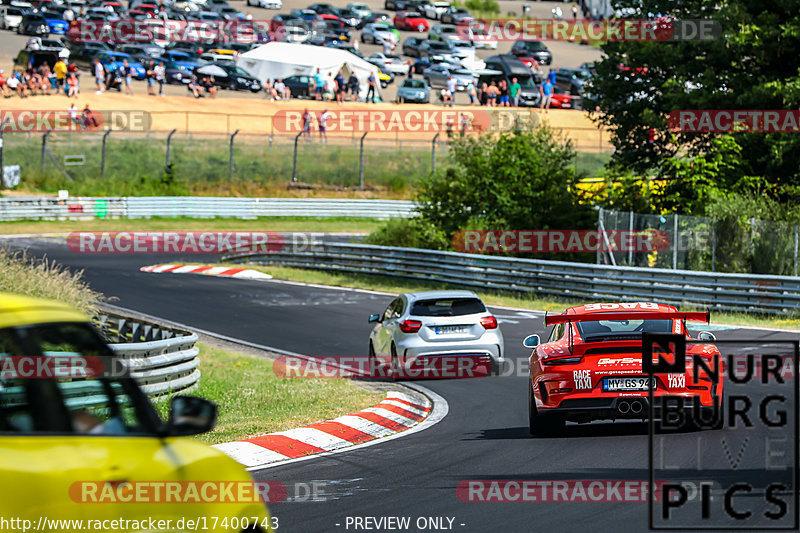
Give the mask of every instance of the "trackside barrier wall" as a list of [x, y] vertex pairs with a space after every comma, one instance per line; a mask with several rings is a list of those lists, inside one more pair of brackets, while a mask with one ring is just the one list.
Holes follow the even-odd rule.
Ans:
[[408, 279], [431, 281], [472, 288], [508, 291], [580, 300], [650, 300], [716, 310], [778, 314], [792, 314], [800, 311], [800, 277], [733, 274], [650, 268], [627, 267], [503, 257], [451, 252], [357, 244], [320, 242], [303, 250], [286, 250], [265, 254], [231, 254], [223, 256], [223, 261], [264, 265], [275, 265], [358, 274], [382, 275]]
[[199, 361], [198, 357], [199, 349], [195, 345], [198, 339], [196, 334], [175, 329], [152, 323], [106, 313], [99, 316], [96, 323], [110, 342], [110, 346], [119, 358], [125, 362], [130, 369], [132, 376], [147, 395], [155, 396], [185, 390], [194, 387], [200, 379]]
[[0, 198], [0, 221], [33, 220], [74, 220], [104, 218], [145, 218], [156, 217], [229, 218], [252, 219], [260, 217], [302, 216], [315, 217], [354, 217], [384, 219], [413, 216], [416, 208], [414, 202], [404, 201], [361, 199], [250, 198], [213, 197], [77, 197], [60, 200], [56, 198]]

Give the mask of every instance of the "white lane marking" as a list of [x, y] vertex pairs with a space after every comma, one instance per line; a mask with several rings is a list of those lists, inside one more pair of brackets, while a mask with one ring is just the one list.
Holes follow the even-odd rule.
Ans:
[[378, 405], [384, 404], [394, 405], [403, 409], [409, 412], [416, 414], [420, 416], [424, 416], [427, 414], [426, 411], [410, 406], [401, 402], [392, 400], [391, 399], [387, 399], [379, 403]]
[[352, 445], [352, 443], [340, 438], [315, 428], [302, 427], [276, 433], [270, 435], [280, 435], [329, 451]]
[[239, 441], [212, 445], [212, 447], [224, 453], [240, 463], [248, 467], [252, 467], [278, 461], [283, 461], [289, 458], [274, 451], [250, 442]]
[[418, 422], [416, 421], [383, 408], [375, 407], [365, 409], [361, 412], [368, 412], [376, 414], [391, 421], [407, 426], [412, 426]]
[[354, 414], [355, 415], [345, 415], [332, 420], [331, 421], [339, 423], [357, 430], [372, 436], [378, 438], [393, 434], [396, 432], [393, 430]]

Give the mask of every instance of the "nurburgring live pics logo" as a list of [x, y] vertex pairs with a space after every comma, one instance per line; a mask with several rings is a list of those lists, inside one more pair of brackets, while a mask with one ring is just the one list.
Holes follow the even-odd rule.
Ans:
[[94, 132], [106, 130], [143, 132], [150, 130], [152, 123], [151, 115], [147, 111], [109, 110], [90, 110], [86, 113], [82, 110], [50, 110], [36, 109], [34, 110], [0, 110], [0, 122], [4, 133], [50, 132]]
[[722, 34], [721, 24], [717, 21], [708, 19], [671, 20], [664, 17], [653, 19], [610, 19], [602, 20], [580, 19], [571, 20], [555, 19], [486, 19], [465, 21], [457, 24], [456, 34], [464, 41], [518, 41], [525, 40], [548, 41], [593, 42], [625, 41], [634, 42], [653, 41], [657, 42], [694, 41], [704, 41], [719, 38]]
[[795, 133], [800, 132], [800, 111], [792, 110], [674, 110], [668, 115], [667, 122], [668, 129], [674, 132], [703, 133], [735, 133], [739, 132], [768, 133]]

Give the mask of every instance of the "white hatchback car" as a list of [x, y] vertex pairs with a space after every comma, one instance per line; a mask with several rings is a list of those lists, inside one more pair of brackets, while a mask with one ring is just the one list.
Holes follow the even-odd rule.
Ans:
[[374, 368], [388, 366], [392, 369], [409, 369], [417, 365], [426, 365], [444, 356], [458, 357], [465, 356], [490, 365], [491, 373], [498, 373], [504, 369], [504, 339], [497, 320], [474, 292], [463, 290], [445, 290], [408, 293], [402, 294], [393, 300], [382, 315], [374, 314], [369, 317], [369, 321], [376, 324], [370, 335], [369, 348], [371, 363]]

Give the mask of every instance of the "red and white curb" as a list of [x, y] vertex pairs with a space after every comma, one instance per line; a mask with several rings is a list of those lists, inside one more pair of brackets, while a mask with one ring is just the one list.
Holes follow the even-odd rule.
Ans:
[[[433, 412], [433, 404], [426, 398], [423, 402], [412, 396], [397, 392], [388, 392], [385, 399], [377, 405], [354, 414], [285, 431], [233, 442], [219, 444], [212, 446], [248, 467], [255, 467], [304, 458], [318, 454], [334, 452], [380, 439], [395, 436], [402, 432], [406, 432], [415, 427], [420, 427]], [[444, 413], [437, 413], [436, 422], [446, 414], [446, 401]]]
[[162, 264], [141, 267], [139, 271], [157, 273], [190, 274], [196, 274], [254, 280], [266, 280], [273, 279], [271, 275], [251, 269], [223, 267], [218, 266], [214, 267], [205, 265]]

